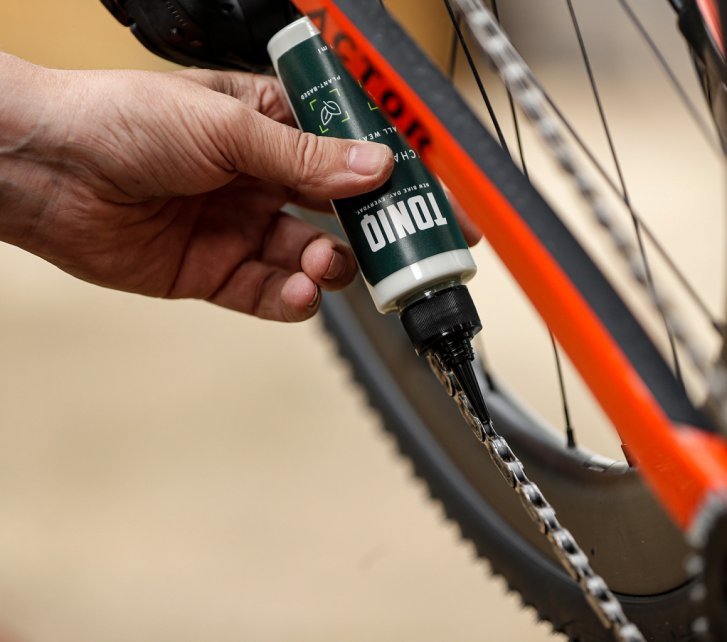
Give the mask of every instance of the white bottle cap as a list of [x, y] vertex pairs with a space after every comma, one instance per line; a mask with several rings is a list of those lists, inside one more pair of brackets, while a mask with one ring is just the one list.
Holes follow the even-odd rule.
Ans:
[[278, 68], [278, 60], [291, 49], [317, 35], [320, 33], [318, 29], [309, 18], [305, 17], [290, 24], [277, 33], [268, 43], [267, 49], [274, 66], [277, 74]]

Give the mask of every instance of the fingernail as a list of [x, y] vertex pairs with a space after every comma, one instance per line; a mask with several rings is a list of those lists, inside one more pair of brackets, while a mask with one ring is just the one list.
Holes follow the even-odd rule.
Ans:
[[333, 280], [337, 278], [342, 274], [344, 267], [344, 262], [343, 258], [339, 252], [334, 251], [333, 255], [327, 270], [323, 278], [325, 280]]
[[351, 147], [348, 156], [348, 165], [350, 170], [360, 175], [371, 176], [379, 173], [384, 167], [391, 153], [390, 149], [383, 145], [371, 143], [369, 144], [359, 144]]
[[320, 289], [316, 286], [315, 294], [313, 298], [309, 304], [308, 303], [308, 308], [311, 309], [315, 308], [318, 304], [320, 297]]

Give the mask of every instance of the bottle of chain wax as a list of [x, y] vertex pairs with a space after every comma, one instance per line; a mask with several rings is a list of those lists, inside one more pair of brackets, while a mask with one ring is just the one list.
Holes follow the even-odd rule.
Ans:
[[487, 418], [487, 411], [472, 366], [474, 355], [470, 340], [482, 327], [468, 290], [463, 284], [475, 274], [476, 267], [447, 199], [438, 182], [423, 164], [418, 155], [377, 108], [323, 40], [314, 24], [304, 17], [277, 33], [268, 44], [268, 51], [302, 130], [321, 136], [375, 141], [392, 147], [397, 163], [390, 180], [378, 190], [361, 196], [333, 201], [334, 208], [352, 247], [377, 308], [383, 313], [397, 312], [418, 354], [433, 352], [456, 377], [482, 418]]
[[442, 188], [419, 159], [418, 155], [374, 105], [360, 86], [348, 73], [332, 51], [328, 49], [314, 24], [306, 17], [286, 27], [271, 39], [268, 50], [276, 70], [285, 88], [301, 129], [320, 136], [367, 140], [385, 144], [393, 149], [397, 162], [391, 179], [380, 189], [362, 196], [334, 201], [334, 207], [353, 249], [377, 307], [382, 313], [395, 311], [416, 293], [441, 283], [464, 282], [475, 273], [476, 267]]

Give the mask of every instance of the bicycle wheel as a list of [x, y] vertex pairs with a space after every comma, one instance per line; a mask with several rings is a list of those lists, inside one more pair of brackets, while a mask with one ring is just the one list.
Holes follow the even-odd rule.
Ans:
[[[551, 556], [546, 540], [536, 531], [511, 492], [466, 430], [461, 430], [459, 414], [426, 367], [414, 354], [397, 321], [376, 314], [363, 283], [324, 302], [325, 322], [384, 421], [397, 440], [403, 454], [413, 460], [417, 472], [477, 549], [539, 615], [574, 640], [600, 640], [609, 638], [576, 585]], [[682, 563], [689, 551], [679, 530], [670, 522], [632, 468], [567, 446], [544, 420], [528, 410], [489, 369], [479, 373], [489, 389], [487, 396], [498, 431], [505, 436], [590, 558], [593, 565], [621, 600], [628, 615], [650, 640], [693, 639], [692, 624], [701, 613], [701, 605], [690, 600], [691, 581]], [[461, 100], [385, 11], [371, 4], [344, 1], [335, 3], [397, 68], [439, 114], [446, 113], [448, 123], [454, 123], [492, 179], [528, 221], [581, 290], [664, 409], [672, 419], [708, 428], [709, 422], [696, 410], [664, 359], [627, 305], [604, 277], [585, 250]]]

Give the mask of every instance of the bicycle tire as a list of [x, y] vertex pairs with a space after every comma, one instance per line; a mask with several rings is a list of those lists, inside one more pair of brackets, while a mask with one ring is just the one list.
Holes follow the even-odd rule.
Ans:
[[[602, 640], [610, 638], [589, 607], [579, 587], [561, 569], [512, 494], [459, 419], [458, 412], [423, 362], [416, 358], [397, 321], [377, 314], [361, 281], [341, 294], [328, 297], [323, 307], [326, 328], [334, 335], [341, 353], [352, 365], [355, 378], [366, 390], [371, 403], [381, 414], [385, 426], [395, 437], [402, 454], [412, 460], [417, 474], [425, 480], [433, 497], [442, 503], [448, 516], [459, 524], [462, 534], [522, 598], [524, 604], [533, 606], [540, 617], [573, 640]], [[589, 556], [596, 571], [602, 574], [622, 602], [627, 613], [649, 640], [692, 640], [691, 623], [701, 614], [689, 597], [691, 583], [681, 563], [688, 553], [682, 537], [632, 470], [598, 470], [588, 453], [565, 449], [544, 424], [521, 407], [498, 383], [487, 393], [495, 424], [524, 462], [529, 474], [541, 487]], [[443, 77], [383, 11], [346, 1], [340, 3], [381, 52], [407, 71], [407, 78], [435, 110], [446, 105], [446, 120], [466, 131], [467, 146], [494, 172], [488, 173], [499, 188], [511, 198], [524, 218], [530, 217], [540, 236], [573, 278], [583, 280], [580, 287], [669, 416], [705, 427], [709, 426], [682, 393], [661, 356], [582, 249], [475, 117], [441, 82]]]

